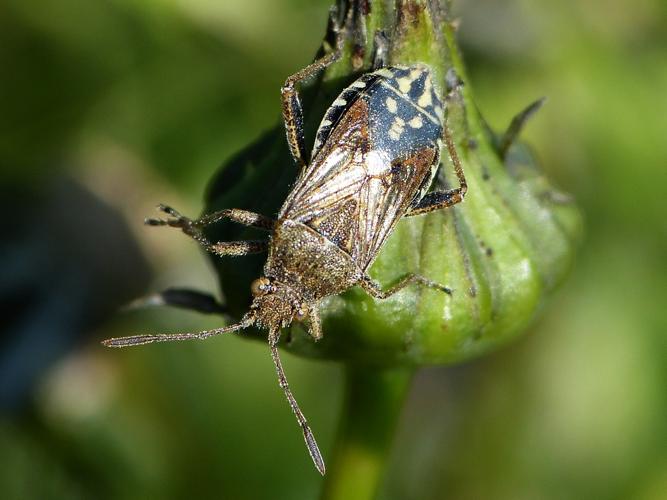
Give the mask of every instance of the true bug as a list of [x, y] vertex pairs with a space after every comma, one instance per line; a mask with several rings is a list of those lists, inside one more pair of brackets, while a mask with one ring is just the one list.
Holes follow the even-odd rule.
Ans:
[[[192, 221], [164, 204], [159, 208], [171, 218], [145, 220], [148, 225], [165, 225], [179, 228], [213, 253], [222, 256], [239, 256], [269, 250], [263, 276], [253, 282], [251, 289], [254, 298], [249, 310], [238, 323], [209, 331], [160, 335], [145, 335], [108, 339], [103, 343], [111, 348], [159, 342], [206, 338], [254, 326], [268, 330], [268, 341], [280, 384], [303, 432], [310, 455], [320, 473], [325, 474], [325, 465], [313, 435], [288, 385], [277, 350], [280, 331], [295, 321], [309, 320], [309, 334], [317, 341], [322, 335], [317, 305], [323, 298], [340, 293], [357, 284], [377, 300], [387, 298], [410, 283], [417, 283], [449, 293], [449, 289], [422, 276], [410, 273], [386, 291], [367, 274], [385, 240], [402, 217], [421, 214], [456, 204], [464, 198], [467, 186], [450, 134], [444, 125], [442, 100], [433, 84], [431, 70], [426, 66], [384, 67], [363, 75], [344, 90], [327, 111], [318, 130], [310, 162], [305, 150], [302, 128], [303, 116], [296, 85], [334, 62], [340, 53], [336, 50], [288, 78], [282, 88], [282, 107], [288, 144], [300, 171], [298, 178], [275, 220], [259, 214], [239, 209], [226, 209]], [[224, 219], [270, 231], [269, 241], [209, 242], [201, 228]], [[456, 189], [427, 193], [439, 165], [443, 137], [460, 184]]]

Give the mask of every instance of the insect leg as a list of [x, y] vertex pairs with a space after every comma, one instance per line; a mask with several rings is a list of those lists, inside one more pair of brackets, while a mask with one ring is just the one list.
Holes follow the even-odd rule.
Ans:
[[179, 228], [186, 234], [197, 241], [207, 250], [219, 256], [240, 256], [262, 252], [268, 250], [268, 242], [255, 240], [247, 241], [218, 242], [214, 243], [210, 242], [202, 232], [202, 228], [220, 220], [226, 218], [251, 226], [267, 229], [274, 226], [274, 221], [262, 215], [238, 209], [227, 209], [207, 215], [197, 220], [192, 220], [183, 216], [173, 208], [160, 204], [159, 209], [172, 217], [168, 219], [146, 219], [145, 224], [156, 226], [167, 226]]
[[168, 306], [177, 307], [206, 314], [221, 314], [226, 312], [226, 308], [223, 304], [219, 303], [213, 295], [195, 290], [184, 288], [169, 288], [161, 292], [149, 295], [138, 299], [129, 304], [126, 309], [134, 309], [157, 306]]
[[446, 191], [437, 191], [429, 193], [425, 196], [404, 215], [411, 216], [422, 214], [452, 206], [462, 201], [467, 191], [467, 184], [463, 170], [450, 132], [447, 126], [444, 126], [443, 131], [446, 146], [453, 164], [455, 172], [460, 184], [458, 188]]
[[295, 161], [301, 170], [305, 168], [308, 162], [303, 131], [303, 111], [296, 86], [300, 82], [311, 77], [316, 73], [324, 69], [338, 59], [341, 53], [342, 37], [338, 32], [336, 47], [334, 51], [317, 60], [301, 70], [287, 78], [281, 90], [283, 119], [285, 127], [287, 141], [292, 155]]
[[270, 231], [274, 229], [275, 223], [273, 219], [257, 213], [240, 209], [225, 209], [203, 216], [195, 222], [201, 227], [203, 227], [217, 222], [225, 218], [240, 224]]
[[451, 295], [451, 289], [422, 276], [412, 273], [405, 276], [397, 283], [386, 290], [382, 290], [380, 285], [368, 275], [364, 275], [358, 284], [360, 286], [371, 296], [378, 299], [385, 299], [391, 296], [407, 286], [411, 284], [418, 284], [444, 292]]
[[161, 219], [149, 218], [145, 219], [145, 223], [149, 225], [158, 226], [166, 225], [167, 226], [180, 228], [187, 234], [201, 229], [224, 219], [228, 219], [243, 225], [259, 228], [259, 229], [272, 230], [275, 224], [275, 220], [260, 214], [240, 209], [226, 209], [202, 216], [201, 218], [194, 220], [184, 216], [170, 206], [160, 204], [157, 208], [171, 217], [168, 219]]
[[203, 245], [205, 249], [219, 256], [242, 256], [264, 252], [268, 250], [268, 242], [256, 240], [240, 241], [225, 242], [209, 243], [205, 240], [197, 240]]
[[324, 475], [326, 470], [324, 461], [313, 434], [304, 415], [300, 409], [292, 393], [287, 381], [277, 348], [279, 337], [279, 330], [271, 330], [269, 333], [269, 343], [272, 357], [278, 376], [279, 384], [283, 391], [302, 431], [310, 456], [319, 472]]

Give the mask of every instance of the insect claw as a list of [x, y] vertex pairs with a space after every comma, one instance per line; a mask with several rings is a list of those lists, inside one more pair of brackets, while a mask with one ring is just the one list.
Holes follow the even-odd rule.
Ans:
[[156, 206], [158, 210], [165, 213], [171, 217], [170, 219], [148, 218], [144, 219], [144, 224], [152, 226], [168, 226], [183, 229], [188, 235], [192, 228], [197, 226], [197, 221], [194, 221], [182, 215], [176, 210], [169, 206], [164, 204], [160, 204]]
[[161, 211], [176, 218], [180, 218], [182, 217], [180, 213], [171, 207], [167, 205], [163, 204], [158, 204], [156, 208], [160, 211]]
[[155, 226], [159, 226], [168, 225], [168, 221], [162, 219], [152, 218], [145, 218], [144, 220], [144, 224], [146, 225]]

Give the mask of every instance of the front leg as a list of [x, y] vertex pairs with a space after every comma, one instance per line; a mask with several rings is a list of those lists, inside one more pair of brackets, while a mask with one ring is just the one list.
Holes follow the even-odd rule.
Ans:
[[304, 121], [303, 112], [296, 85], [302, 81], [311, 77], [319, 71], [323, 70], [337, 60], [341, 54], [342, 37], [338, 32], [336, 46], [334, 51], [317, 60], [301, 70], [287, 78], [281, 90], [283, 119], [285, 127], [287, 141], [292, 156], [302, 172], [307, 165], [309, 160], [305, 148], [305, 142], [303, 130]]
[[261, 253], [267, 251], [269, 245], [267, 241], [255, 240], [210, 243], [205, 239], [199, 242], [204, 246], [204, 248], [208, 251], [222, 257], [230, 256], [235, 257]]
[[172, 207], [162, 204], [156, 208], [171, 217], [167, 219], [145, 218], [145, 224], [155, 226], [168, 226], [182, 229], [185, 233], [196, 239], [195, 234], [200, 233], [203, 228], [225, 219], [247, 226], [269, 231], [273, 230], [275, 223], [273, 219], [257, 213], [235, 208], [229, 209], [225, 209], [206, 215], [194, 220], [184, 216]]
[[222, 256], [240, 256], [262, 252], [268, 250], [268, 243], [264, 241], [241, 241], [212, 243], [204, 235], [202, 229], [207, 226], [225, 218], [241, 224], [271, 231], [275, 225], [275, 220], [256, 213], [238, 209], [227, 209], [206, 215], [199, 219], [193, 220], [182, 215], [174, 209], [165, 205], [159, 205], [158, 209], [169, 215], [169, 219], [158, 219], [148, 218], [144, 220], [147, 225], [158, 226], [167, 226], [181, 229], [184, 233], [194, 239], [210, 252]]

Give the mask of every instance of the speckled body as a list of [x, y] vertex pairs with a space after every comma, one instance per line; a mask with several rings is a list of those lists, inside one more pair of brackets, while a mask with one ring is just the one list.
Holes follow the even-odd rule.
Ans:
[[350, 257], [334, 243], [308, 226], [288, 219], [280, 221], [274, 232], [270, 252], [264, 270], [265, 276], [296, 291], [301, 301], [308, 302], [316, 301], [326, 296], [338, 293], [354, 285], [362, 275]]

